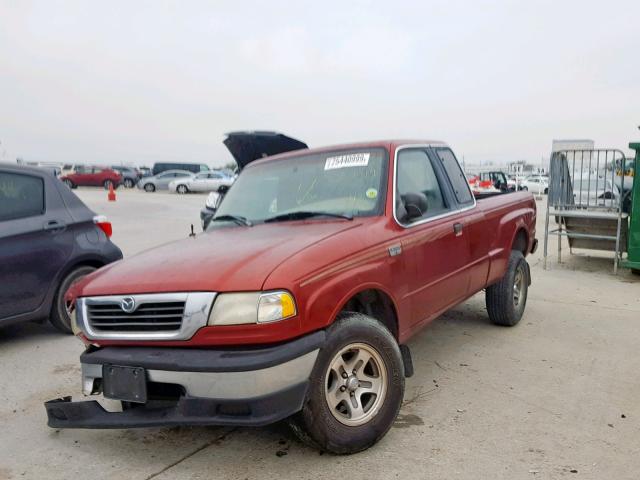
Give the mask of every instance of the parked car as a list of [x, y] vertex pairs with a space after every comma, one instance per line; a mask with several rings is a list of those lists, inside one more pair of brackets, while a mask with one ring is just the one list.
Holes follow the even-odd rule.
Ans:
[[97, 401], [72, 402], [70, 396], [45, 403], [49, 425], [54, 428], [124, 428], [169, 425], [263, 425], [287, 418], [303, 440], [322, 449], [341, 454], [361, 451], [375, 444], [392, 427], [403, 401], [405, 377], [413, 371], [408, 341], [440, 314], [486, 288], [487, 315], [496, 325], [513, 326], [523, 317], [531, 275], [525, 256], [536, 249], [535, 229], [536, 205], [531, 193], [512, 192], [475, 200], [452, 149], [440, 142], [384, 141], [291, 152], [255, 161], [244, 169], [223, 200], [206, 233], [149, 250], [102, 271], [80, 283], [74, 291], [77, 301], [74, 329], [88, 348], [81, 356], [83, 392], [87, 395], [101, 395], [122, 402], [123, 411], [105, 411]]
[[616, 206], [620, 199], [620, 190], [618, 185], [613, 184], [610, 178], [594, 176], [590, 178], [586, 176], [581, 177], [574, 177], [573, 186], [574, 201], [578, 204], [582, 205], [603, 206]]
[[0, 326], [21, 322], [48, 318], [55, 327], [64, 332], [71, 332], [70, 311], [74, 304], [65, 301], [65, 294], [77, 282], [100, 267], [122, 258], [122, 252], [110, 240], [112, 227], [105, 217], [98, 216], [84, 205], [77, 196], [51, 175], [39, 168], [0, 164]]
[[540, 175], [536, 175], [527, 177], [522, 181], [520, 189], [526, 191], [530, 191], [535, 194], [539, 195], [548, 193], [548, 177]]
[[69, 174], [74, 173], [76, 165], [74, 164], [63, 164], [61, 168], [60, 176], [65, 176]]
[[221, 185], [231, 186], [235, 179], [216, 171], [209, 171], [207, 172], [201, 172], [191, 177], [180, 178], [171, 182], [168, 187], [170, 191], [176, 192], [182, 194], [193, 192], [208, 192], [217, 191]]
[[152, 176], [152, 171], [149, 167], [145, 167], [143, 166], [144, 167], [139, 167], [138, 169], [140, 173], [141, 178], [143, 177], [147, 177]]
[[500, 171], [492, 171], [488, 172], [483, 172], [479, 174], [479, 182], [491, 182], [491, 186], [497, 190], [502, 191], [515, 191], [515, 185], [510, 184], [508, 179], [504, 172]]
[[122, 176], [117, 172], [107, 167], [93, 166], [76, 165], [71, 173], [67, 173], [60, 177], [60, 180], [66, 184], [69, 188], [73, 189], [79, 186], [102, 186], [106, 189], [111, 187], [116, 188], [122, 184]]
[[165, 171], [172, 170], [177, 170], [188, 171], [192, 173], [198, 173], [202, 171], [208, 171], [209, 169], [208, 165], [197, 163], [172, 163], [158, 162], [160, 163], [155, 163], [152, 169], [152, 174], [157, 175]]
[[123, 185], [127, 188], [131, 188], [135, 187], [139, 180], [142, 176], [138, 170], [132, 167], [122, 166], [112, 166], [111, 168], [122, 176], [122, 181]]
[[157, 190], [167, 190], [170, 183], [175, 180], [183, 178], [190, 178], [194, 175], [191, 172], [182, 170], [168, 170], [156, 175], [141, 178], [136, 186], [148, 192], [153, 192]]

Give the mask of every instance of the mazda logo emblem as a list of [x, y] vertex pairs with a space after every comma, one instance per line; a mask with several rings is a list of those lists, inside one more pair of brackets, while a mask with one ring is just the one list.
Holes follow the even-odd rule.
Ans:
[[136, 306], [135, 299], [131, 297], [126, 297], [121, 300], [120, 305], [122, 310], [127, 313], [131, 313], [135, 310]]

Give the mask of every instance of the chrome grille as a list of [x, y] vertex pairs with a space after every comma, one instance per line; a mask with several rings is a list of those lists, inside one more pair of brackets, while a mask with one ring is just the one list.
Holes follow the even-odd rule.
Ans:
[[101, 332], [167, 332], [180, 330], [182, 325], [186, 301], [168, 301], [164, 302], [156, 301], [157, 302], [142, 303], [131, 313], [126, 313], [118, 303], [87, 304], [88, 322], [93, 330]]

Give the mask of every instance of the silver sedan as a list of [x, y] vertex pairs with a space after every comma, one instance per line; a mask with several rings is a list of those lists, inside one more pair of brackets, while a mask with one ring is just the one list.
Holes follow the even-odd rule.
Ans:
[[143, 189], [148, 192], [153, 192], [157, 190], [168, 190], [170, 182], [180, 179], [187, 179], [191, 178], [195, 175], [191, 172], [183, 170], [167, 170], [156, 175], [142, 178], [137, 184], [138, 188]]
[[201, 172], [190, 178], [181, 178], [173, 180], [169, 185], [168, 190], [183, 194], [190, 192], [208, 192], [217, 191], [219, 187], [223, 185], [227, 186], [231, 186], [235, 179], [220, 172], [212, 171]]

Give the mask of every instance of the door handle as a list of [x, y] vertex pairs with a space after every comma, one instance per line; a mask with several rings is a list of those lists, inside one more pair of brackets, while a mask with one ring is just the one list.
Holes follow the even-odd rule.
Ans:
[[66, 228], [66, 224], [63, 223], [56, 220], [53, 220], [48, 222], [44, 224], [43, 229], [45, 231], [56, 232], [64, 230]]
[[463, 231], [463, 224], [461, 223], [456, 223], [453, 225], [453, 229], [456, 237], [459, 236], [461, 236]]

